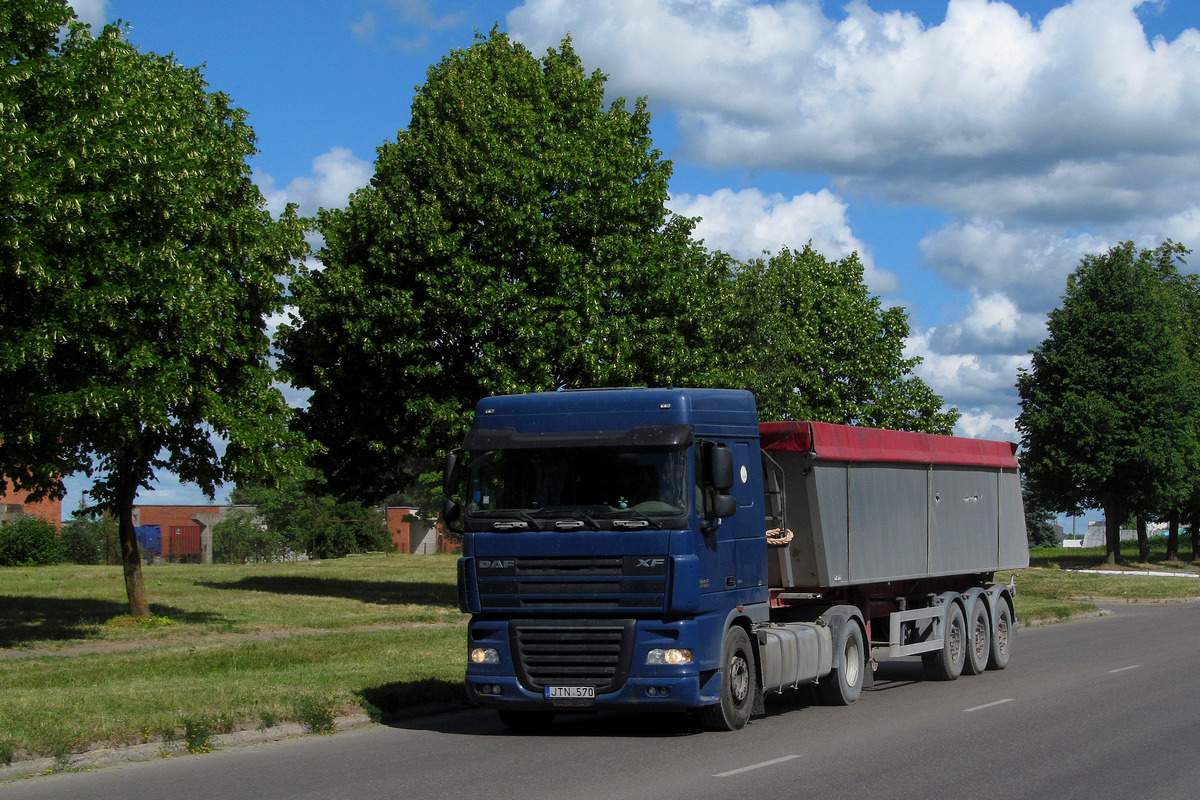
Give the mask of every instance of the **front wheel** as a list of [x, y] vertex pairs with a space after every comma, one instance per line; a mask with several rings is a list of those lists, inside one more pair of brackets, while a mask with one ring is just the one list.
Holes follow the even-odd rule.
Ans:
[[833, 670], [828, 677], [819, 684], [820, 694], [824, 703], [828, 705], [849, 705], [858, 699], [862, 690], [865, 671], [865, 650], [862, 630], [854, 620], [847, 618], [840, 627], [834, 651], [841, 659], [841, 666]]
[[726, 632], [722, 652], [722, 669], [720, 698], [718, 703], [700, 708], [699, 713], [703, 725], [710, 730], [730, 731], [741, 729], [748, 722], [753, 708], [756, 689], [756, 667], [753, 649], [748, 635], [742, 627], [734, 626]]

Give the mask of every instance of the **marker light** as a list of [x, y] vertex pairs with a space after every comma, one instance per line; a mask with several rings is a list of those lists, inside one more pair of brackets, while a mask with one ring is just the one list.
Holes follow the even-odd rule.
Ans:
[[499, 656], [497, 651], [492, 648], [475, 648], [470, 651], [469, 659], [472, 663], [481, 664], [492, 664], [499, 663]]
[[654, 649], [648, 652], [646, 664], [655, 665], [680, 665], [692, 663], [692, 651], [689, 649]]

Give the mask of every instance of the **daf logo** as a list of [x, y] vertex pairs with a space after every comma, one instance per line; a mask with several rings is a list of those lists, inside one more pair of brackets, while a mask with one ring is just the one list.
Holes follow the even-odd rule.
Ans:
[[482, 569], [498, 569], [511, 568], [515, 567], [516, 559], [497, 559], [493, 560], [483, 559], [479, 559], [479, 567]]
[[665, 558], [638, 558], [636, 565], [639, 568], [651, 568], [661, 566], [665, 563]]

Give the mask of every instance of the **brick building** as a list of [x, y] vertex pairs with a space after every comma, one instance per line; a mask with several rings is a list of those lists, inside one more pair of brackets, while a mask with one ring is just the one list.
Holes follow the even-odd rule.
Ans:
[[429, 554], [441, 551], [445, 552], [441, 536], [435, 521], [427, 520], [415, 516], [415, 509], [408, 507], [390, 507], [385, 510], [385, 521], [398, 553]]
[[12, 520], [25, 515], [35, 516], [43, 519], [54, 525], [56, 529], [61, 530], [61, 500], [44, 500], [30, 502], [29, 493], [9, 487], [8, 492], [0, 491], [0, 521]]

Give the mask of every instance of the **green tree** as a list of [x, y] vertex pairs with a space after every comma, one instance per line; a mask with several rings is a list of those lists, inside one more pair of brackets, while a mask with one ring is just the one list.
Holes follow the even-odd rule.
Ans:
[[0, 566], [38, 566], [59, 563], [64, 560], [64, 553], [54, 525], [46, 520], [30, 515], [24, 515], [13, 520], [0, 522]]
[[413, 483], [413, 457], [433, 457], [461, 440], [475, 403], [484, 395], [563, 388], [680, 382], [695, 374], [703, 355], [689, 346], [701, 338], [704, 315], [697, 312], [719, 277], [708, 254], [689, 237], [693, 221], [670, 215], [665, 206], [671, 166], [651, 144], [645, 99], [628, 108], [622, 98], [605, 107], [603, 74], [586, 75], [568, 39], [539, 59], [497, 30], [435, 64], [413, 100], [410, 126], [379, 148], [373, 180], [342, 210], [320, 212], [323, 268], [306, 271], [292, 284], [301, 322], [282, 332], [283, 365], [295, 384], [313, 390], [301, 427], [327, 451], [318, 463], [337, 492], [375, 500]]
[[[172, 58], [137, 51], [118, 27], [108, 26], [96, 37], [77, 23], [59, 45], [50, 25], [61, 17], [61, 2], [5, 3], [0, 84], [5, 93], [1, 153], [19, 153], [5, 158], [0, 230], [0, 471], [18, 486], [61, 497], [63, 476], [82, 471], [95, 479], [89, 494], [95, 508], [110, 511], [118, 523], [131, 615], [150, 615], [131, 512], [136, 493], [164, 469], [212, 494], [218, 484], [242, 475], [267, 476], [298, 457], [298, 437], [289, 431], [290, 414], [269, 363], [265, 316], [282, 309], [283, 277], [304, 251], [303, 225], [292, 210], [273, 222], [245, 162], [255, 151], [253, 133], [223, 93], [208, 93], [200, 70], [180, 67]], [[14, 39], [32, 9], [42, 35]]]
[[863, 283], [863, 267], [855, 253], [836, 261], [826, 259], [808, 244], [800, 252], [785, 248], [775, 255], [734, 266], [727, 285], [722, 323], [713, 346], [712, 372], [705, 376], [705, 383], [752, 390], [763, 419], [798, 419], [948, 434], [959, 416], [956, 409], [942, 410], [943, 402], [912, 370], [921, 360], [902, 355], [909, 329], [905, 311], [898, 307], [884, 309]]
[[1032, 353], [1031, 366], [1017, 377], [1022, 409], [1017, 421], [1024, 443], [1023, 467], [1031, 492], [1052, 510], [1074, 514], [1086, 508], [1103, 508], [1106, 518], [1106, 561], [1114, 564], [1120, 555], [1119, 533], [1121, 521], [1181, 505], [1187, 496], [1196, 455], [1195, 396], [1191, 357], [1178, 331], [1181, 321], [1169, 287], [1185, 249], [1168, 241], [1154, 250], [1138, 250], [1128, 241], [1101, 255], [1086, 255], [1068, 281], [1062, 304], [1049, 314], [1048, 337]]
[[1029, 492], [1023, 479], [1023, 503], [1028, 542], [1030, 547], [1054, 547], [1060, 545], [1060, 538], [1058, 532], [1054, 526], [1054, 512], [1043, 504], [1040, 499]]
[[255, 563], [268, 563], [284, 560], [289, 554], [289, 549], [283, 536], [262, 523], [257, 516], [236, 508], [214, 526], [212, 544], [214, 562], [238, 564]]
[[[321, 494], [318, 487], [324, 484], [317, 472], [304, 467], [274, 485], [240, 485], [230, 494], [234, 504], [255, 506], [257, 519], [268, 535], [279, 537], [284, 549], [293, 555], [304, 554], [311, 558], [333, 558], [370, 551], [393, 551], [394, 547], [384, 519], [374, 507], [357, 502], [340, 500], [334, 496]], [[228, 534], [251, 538], [243, 525], [236, 530], [227, 530]]]
[[[1173, 334], [1181, 340], [1184, 351], [1189, 355], [1185, 385], [1190, 387], [1192, 412], [1189, 416], [1192, 437], [1200, 441], [1200, 277], [1195, 274], [1181, 275], [1172, 265], [1160, 271], [1168, 289], [1171, 318], [1174, 322]], [[1200, 503], [1200, 462], [1194, 461], [1187, 471], [1190, 487], [1184, 491], [1180, 506], [1170, 508], [1162, 516], [1168, 521], [1169, 529], [1166, 558], [1171, 561], [1179, 558], [1179, 521], [1188, 516], [1187, 505]], [[1193, 558], [1200, 556], [1193, 536]], [[1200, 446], [1192, 452], [1195, 457], [1200, 458]]]

